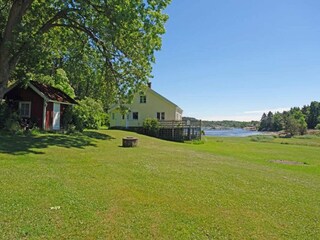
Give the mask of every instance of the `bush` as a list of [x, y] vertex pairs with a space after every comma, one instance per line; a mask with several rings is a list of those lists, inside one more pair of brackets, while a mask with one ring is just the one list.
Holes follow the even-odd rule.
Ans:
[[305, 120], [304, 116], [300, 110], [292, 109], [292, 110], [284, 115], [284, 123], [285, 127], [284, 129], [286, 133], [292, 135], [290, 136], [299, 135], [304, 135], [307, 131], [307, 124]]
[[8, 114], [8, 107], [6, 103], [2, 101], [0, 101], [0, 129], [4, 129], [5, 123], [6, 118], [7, 120]]
[[159, 131], [159, 123], [157, 119], [147, 118], [146, 118], [143, 123], [143, 127], [147, 134], [153, 136], [157, 136]]
[[99, 129], [102, 125], [106, 124], [107, 114], [104, 112], [102, 102], [98, 100], [98, 101], [91, 98], [87, 98], [80, 100], [78, 105], [72, 107], [68, 107], [65, 111], [64, 116], [63, 114], [62, 122], [64, 129], [69, 130], [73, 132], [74, 130], [81, 131], [85, 128], [94, 129]]
[[273, 140], [276, 136], [266, 135], [254, 135], [256, 136], [252, 136], [248, 137], [250, 138], [250, 141], [257, 142], [269, 142]]
[[0, 129], [7, 131], [11, 133], [18, 133], [22, 131], [22, 129], [19, 122], [20, 119], [17, 113], [11, 111], [11, 110], [7, 104], [8, 103], [2, 102], [0, 102]]
[[320, 130], [320, 123], [318, 123], [316, 127], [317, 130]]

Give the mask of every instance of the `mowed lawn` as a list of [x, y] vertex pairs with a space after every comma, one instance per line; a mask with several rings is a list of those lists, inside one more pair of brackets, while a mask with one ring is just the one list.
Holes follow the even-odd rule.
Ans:
[[[35, 136], [0, 136], [0, 239], [6, 239], [320, 239], [320, 138], [275, 139], [254, 137], [250, 138], [206, 138], [204, 144], [173, 143], [122, 131], [102, 130], [100, 131], [88, 131], [81, 135], [72, 136], [56, 134], [47, 134]], [[136, 148], [121, 148], [121, 139], [125, 136], [138, 136], [140, 145]]]

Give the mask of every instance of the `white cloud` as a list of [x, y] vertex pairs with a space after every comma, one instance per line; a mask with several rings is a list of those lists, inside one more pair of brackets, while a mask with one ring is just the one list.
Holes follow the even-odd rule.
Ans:
[[280, 108], [270, 109], [259, 110], [249, 111], [245, 111], [244, 114], [259, 114], [268, 113], [270, 111], [274, 113], [275, 112], [281, 112], [286, 111], [291, 109], [287, 107], [284, 108]]

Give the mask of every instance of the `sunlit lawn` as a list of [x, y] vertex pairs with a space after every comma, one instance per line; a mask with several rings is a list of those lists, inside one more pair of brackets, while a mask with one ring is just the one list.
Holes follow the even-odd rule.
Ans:
[[[0, 239], [180, 239], [320, 239], [320, 138], [290, 139], [258, 138], [206, 138], [204, 144], [173, 143], [122, 131], [101, 130], [96, 132], [88, 131], [83, 135], [72, 136], [55, 134], [33, 136], [0, 136]], [[139, 137], [139, 146], [135, 148], [121, 148], [121, 138], [130, 135]]]

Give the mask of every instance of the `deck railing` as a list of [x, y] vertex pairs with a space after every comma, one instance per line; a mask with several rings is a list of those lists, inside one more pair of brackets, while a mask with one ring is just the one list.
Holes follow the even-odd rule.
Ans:
[[176, 141], [195, 140], [201, 140], [201, 121], [175, 121], [161, 120], [163, 121], [159, 121], [159, 130], [157, 138], [158, 137], [164, 139]]

